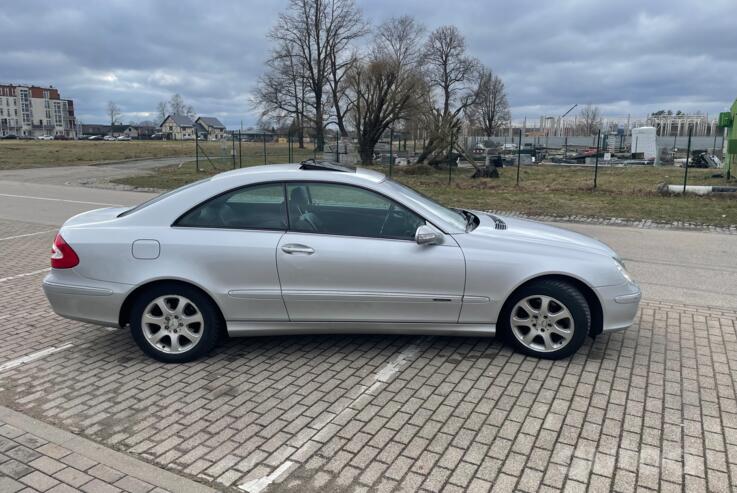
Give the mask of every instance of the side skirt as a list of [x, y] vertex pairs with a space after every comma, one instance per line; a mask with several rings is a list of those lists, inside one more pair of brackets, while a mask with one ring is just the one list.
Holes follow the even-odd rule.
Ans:
[[227, 326], [228, 334], [232, 337], [266, 336], [273, 335], [326, 334], [346, 334], [350, 333], [363, 334], [393, 334], [422, 335], [491, 337], [496, 334], [495, 324], [468, 324], [380, 322], [292, 322], [270, 321], [228, 321]]

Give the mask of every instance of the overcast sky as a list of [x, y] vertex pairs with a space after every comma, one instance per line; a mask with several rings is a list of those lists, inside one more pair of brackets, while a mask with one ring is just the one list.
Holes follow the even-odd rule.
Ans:
[[[493, 0], [357, 0], [367, 20], [376, 25], [388, 17], [412, 14], [430, 30], [443, 24], [455, 24], [466, 35], [469, 51], [504, 78], [514, 119], [537, 119], [541, 114], [559, 115], [575, 103], [598, 103], [606, 115], [639, 117], [658, 109], [706, 112], [710, 114], [725, 110], [737, 96], [737, 0], [615, 0], [517, 0], [513, 2]], [[7, 0], [0, 14], [0, 82], [29, 83], [59, 87], [63, 97], [74, 98], [79, 120], [88, 123], [105, 122], [105, 104], [112, 99], [122, 108], [124, 122], [154, 117], [156, 104], [177, 92], [202, 115], [217, 116], [230, 127], [254, 125], [256, 119], [248, 96], [262, 70], [270, 46], [266, 36], [287, 0], [203, 1], [199, 0], [137, 1]]]

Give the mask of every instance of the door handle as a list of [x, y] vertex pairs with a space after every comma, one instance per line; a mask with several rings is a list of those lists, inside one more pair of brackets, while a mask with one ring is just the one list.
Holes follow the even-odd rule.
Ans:
[[310, 255], [314, 253], [314, 249], [308, 246], [300, 244], [286, 244], [281, 247], [282, 251], [288, 254], [303, 254]]

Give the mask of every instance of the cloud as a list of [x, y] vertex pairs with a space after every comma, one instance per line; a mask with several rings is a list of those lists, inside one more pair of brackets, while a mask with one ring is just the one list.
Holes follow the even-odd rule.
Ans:
[[[559, 115], [575, 104], [596, 103], [610, 116], [642, 116], [659, 108], [715, 113], [726, 108], [737, 95], [737, 33], [732, 24], [737, 15], [737, 1], [713, 0], [698, 3], [687, 0], [621, 0], [617, 2], [519, 0], [512, 2], [481, 0], [357, 0], [367, 19], [376, 24], [391, 16], [412, 14], [430, 30], [443, 24], [456, 24], [466, 37], [469, 51], [504, 78], [514, 118], [536, 119], [542, 114]], [[270, 47], [267, 35], [287, 1], [261, 0], [210, 2], [191, 0], [167, 0], [152, 2], [109, 1], [103, 2], [24, 0], [23, 7], [0, 11], [0, 81], [56, 85], [65, 97], [74, 98], [80, 121], [103, 122], [106, 102], [114, 99], [123, 110], [125, 120], [154, 117], [156, 103], [178, 92], [200, 113], [218, 116], [230, 127], [254, 124], [256, 117], [248, 101]]]

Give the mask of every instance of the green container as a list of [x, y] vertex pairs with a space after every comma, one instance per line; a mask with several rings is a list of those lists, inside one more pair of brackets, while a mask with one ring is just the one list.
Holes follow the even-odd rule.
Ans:
[[737, 155], [737, 139], [733, 138], [734, 139], [729, 139], [727, 142], [727, 154]]
[[730, 113], [728, 112], [723, 112], [719, 114], [718, 126], [723, 128], [732, 126], [732, 117]]

